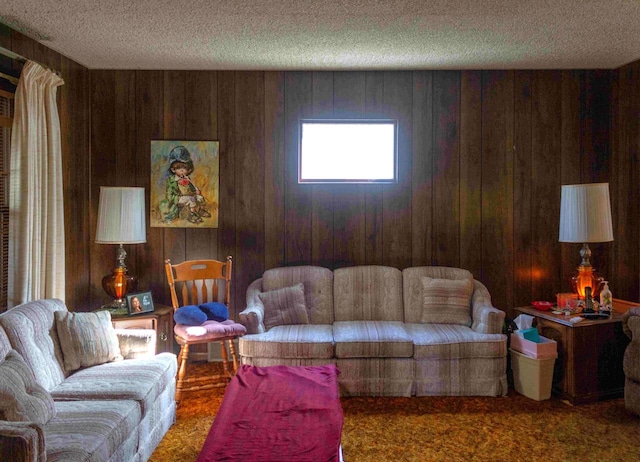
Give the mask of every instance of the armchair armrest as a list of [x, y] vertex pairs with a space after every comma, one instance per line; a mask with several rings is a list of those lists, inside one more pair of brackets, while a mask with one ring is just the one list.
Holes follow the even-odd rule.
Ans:
[[501, 334], [503, 331], [503, 326], [506, 314], [505, 312], [492, 306], [490, 294], [484, 285], [478, 281], [474, 279], [474, 292], [472, 296], [472, 330], [479, 333], [490, 334]]
[[247, 305], [246, 309], [239, 313], [239, 322], [247, 328], [247, 334], [252, 334], [263, 333], [266, 331], [263, 320], [264, 320], [264, 306], [258, 295], [261, 291], [262, 287], [262, 280], [261, 278], [251, 283], [247, 290], [247, 294], [246, 299]]
[[0, 421], [0, 460], [27, 462], [46, 462], [46, 453], [44, 433], [42, 426], [38, 424], [30, 422], [16, 422]]
[[623, 370], [627, 379], [632, 380], [636, 382], [640, 381], [640, 308], [634, 307], [625, 313], [623, 320], [623, 331], [628, 335], [631, 340], [625, 351], [623, 359]]
[[623, 314], [622, 325], [624, 333], [633, 341], [634, 335], [636, 339], [640, 339], [640, 307], [633, 307]]
[[149, 357], [155, 356], [156, 352], [156, 331], [152, 329], [115, 329], [119, 342], [121, 353], [124, 359], [129, 359]]

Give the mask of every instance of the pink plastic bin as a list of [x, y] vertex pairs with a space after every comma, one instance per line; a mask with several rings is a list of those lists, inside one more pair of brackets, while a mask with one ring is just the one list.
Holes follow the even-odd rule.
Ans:
[[515, 332], [511, 337], [511, 348], [531, 358], [538, 359], [544, 359], [557, 358], [557, 341], [549, 339], [543, 336], [540, 336], [540, 343], [538, 343], [527, 340], [520, 336]]

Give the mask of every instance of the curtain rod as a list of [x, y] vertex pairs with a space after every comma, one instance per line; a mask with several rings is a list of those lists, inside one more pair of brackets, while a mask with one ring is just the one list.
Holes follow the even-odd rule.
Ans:
[[15, 85], [18, 85], [19, 79], [13, 76], [8, 75], [1, 72], [0, 73], [0, 78], [4, 79]]
[[[31, 60], [23, 56], [5, 48], [0, 45], [0, 54], [1, 54], [9, 58], [20, 62], [24, 64], [29, 60], [35, 62], [45, 68], [50, 70], [60, 77], [62, 76], [60, 72], [34, 60]], [[0, 77], [6, 78], [12, 76], [7, 76], [3, 73]], [[17, 86], [17, 78], [15, 83]]]

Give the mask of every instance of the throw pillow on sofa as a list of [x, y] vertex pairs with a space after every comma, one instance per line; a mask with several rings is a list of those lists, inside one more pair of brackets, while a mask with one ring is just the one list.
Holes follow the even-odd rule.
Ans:
[[11, 350], [0, 364], [0, 420], [11, 421], [32, 422], [44, 425], [56, 414], [54, 401], [51, 396], [36, 380], [32, 372], [22, 357], [18, 352]]
[[425, 323], [460, 324], [460, 325], [471, 326], [470, 302], [473, 291], [473, 279], [442, 279], [425, 277], [421, 279], [423, 294], [423, 308], [421, 321]]
[[55, 318], [56, 327], [63, 355], [65, 368], [69, 372], [82, 368], [122, 359], [117, 336], [111, 322], [111, 313], [107, 310], [94, 312], [81, 312], [55, 311]]
[[293, 286], [261, 293], [258, 295], [264, 306], [264, 325], [267, 330], [274, 326], [281, 325], [309, 324], [308, 312], [305, 301], [304, 290], [304, 285], [300, 283]]

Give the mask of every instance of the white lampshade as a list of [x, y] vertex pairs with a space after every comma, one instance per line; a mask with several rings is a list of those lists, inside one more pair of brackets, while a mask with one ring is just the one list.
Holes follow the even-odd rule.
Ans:
[[101, 244], [137, 244], [146, 242], [145, 207], [145, 190], [141, 187], [100, 187], [100, 197], [95, 242]]
[[596, 243], [613, 241], [613, 236], [609, 187], [609, 183], [596, 183], [592, 184], [563, 185], [561, 191], [561, 200], [559, 234], [559, 241], [570, 243]]

